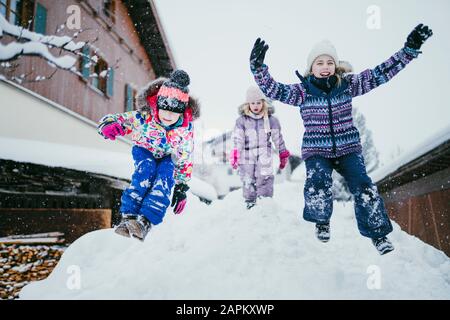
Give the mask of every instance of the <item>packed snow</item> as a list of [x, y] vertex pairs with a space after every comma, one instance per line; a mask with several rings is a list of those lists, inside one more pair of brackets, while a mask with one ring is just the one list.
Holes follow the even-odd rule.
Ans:
[[245, 209], [240, 190], [232, 192], [223, 200], [214, 202], [209, 206], [190, 196], [185, 212], [181, 215], [175, 215], [169, 210], [163, 223], [153, 228], [144, 243], [117, 235], [110, 229], [88, 233], [69, 246], [51, 275], [45, 280], [27, 285], [20, 293], [20, 299], [450, 299], [450, 259], [442, 252], [403, 231], [394, 223], [394, 230], [390, 237], [396, 247], [394, 251], [384, 256], [380, 256], [368, 238], [362, 237], [357, 230], [352, 203], [335, 203], [331, 226], [331, 239], [329, 243], [321, 243], [314, 236], [314, 225], [300, 219], [303, 206], [302, 183], [286, 182], [276, 185], [274, 198], [260, 200], [257, 206], [249, 210]]

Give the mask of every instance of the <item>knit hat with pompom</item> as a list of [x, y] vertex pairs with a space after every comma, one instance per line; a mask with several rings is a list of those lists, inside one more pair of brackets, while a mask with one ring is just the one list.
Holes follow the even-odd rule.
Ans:
[[187, 86], [190, 84], [190, 80], [189, 76], [185, 71], [181, 70], [176, 70], [171, 73], [170, 78], [163, 83], [157, 94], [157, 104], [159, 109], [171, 111], [177, 113], [184, 113], [189, 101], [189, 90]]

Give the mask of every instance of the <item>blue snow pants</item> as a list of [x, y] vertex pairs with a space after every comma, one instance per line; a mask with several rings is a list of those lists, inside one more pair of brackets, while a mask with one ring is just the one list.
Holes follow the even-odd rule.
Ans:
[[144, 148], [137, 146], [133, 146], [132, 151], [135, 170], [133, 174], [130, 186], [124, 190], [121, 199], [120, 213], [125, 214], [143, 215], [154, 225], [161, 223], [167, 209], [170, 204], [170, 197], [172, 188], [174, 184], [174, 172], [175, 166], [170, 155], [159, 159], [155, 159], [150, 151]]
[[352, 153], [336, 158], [327, 158], [320, 156], [313, 156], [305, 160], [307, 175], [304, 190], [305, 205], [303, 213], [303, 218], [308, 221], [318, 223], [328, 223], [331, 217], [333, 208], [332, 181], [332, 172], [334, 168], [338, 173], [344, 177], [354, 198], [354, 206], [357, 223], [359, 231], [363, 236], [371, 238], [377, 238], [385, 236], [393, 230], [392, 225], [387, 213], [383, 200], [379, 194], [377, 188], [372, 182], [371, 178], [367, 174], [362, 153]]

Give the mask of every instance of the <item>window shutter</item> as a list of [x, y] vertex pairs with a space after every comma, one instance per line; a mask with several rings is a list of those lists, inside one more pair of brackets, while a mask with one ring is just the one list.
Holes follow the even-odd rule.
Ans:
[[133, 88], [130, 86], [132, 85], [127, 84], [126, 87], [126, 106], [125, 111], [132, 111], [134, 110], [134, 106], [133, 101], [134, 100], [133, 93]]
[[88, 46], [84, 46], [82, 50], [83, 57], [82, 58], [81, 72], [83, 76], [83, 78], [88, 79], [89, 79], [90, 72], [90, 68], [89, 66], [85, 66], [90, 62], [90, 50]]
[[114, 86], [114, 69], [110, 67], [108, 70], [107, 77], [107, 94], [109, 97], [113, 96]]
[[6, 8], [7, 2], [6, 0], [0, 0], [0, 14], [4, 16], [6, 19], [6, 15], [7, 11]]
[[37, 3], [36, 11], [35, 26], [35, 32], [37, 33], [44, 34], [46, 33], [47, 17], [47, 9], [39, 3]]

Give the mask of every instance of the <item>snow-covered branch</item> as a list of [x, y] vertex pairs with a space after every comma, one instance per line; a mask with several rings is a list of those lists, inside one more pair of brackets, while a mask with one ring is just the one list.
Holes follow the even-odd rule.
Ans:
[[[49, 36], [36, 33], [24, 28], [10, 24], [1, 14], [0, 17], [0, 39], [5, 34], [13, 37], [18, 40], [5, 45], [0, 43], [0, 62], [11, 61], [23, 56], [39, 56], [45, 59], [52, 65], [62, 69], [73, 71], [77, 58], [72, 55], [82, 56], [81, 50], [86, 44], [86, 42], [74, 42], [72, 37], [66, 36], [57, 36], [51, 35]], [[58, 48], [71, 54], [56, 57], [50, 52], [48, 48]]]

